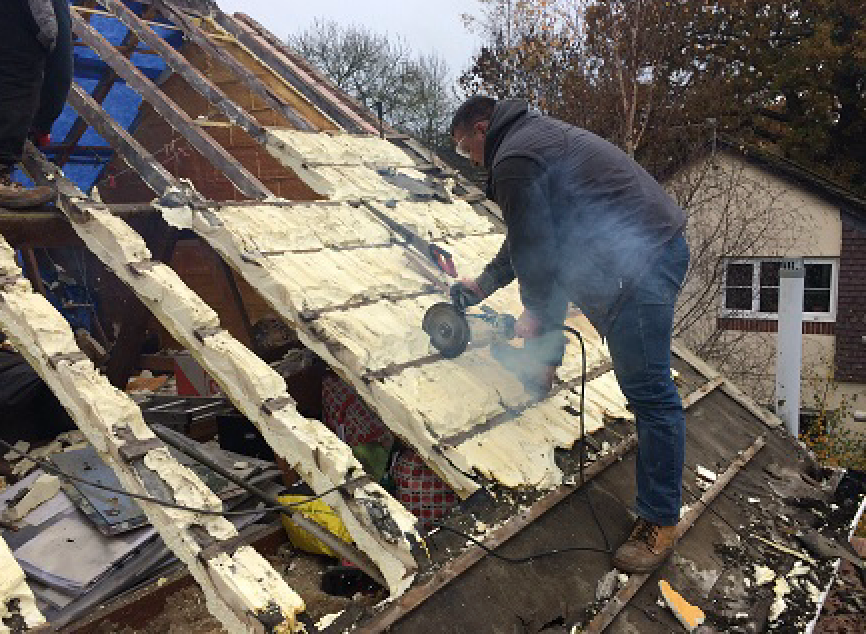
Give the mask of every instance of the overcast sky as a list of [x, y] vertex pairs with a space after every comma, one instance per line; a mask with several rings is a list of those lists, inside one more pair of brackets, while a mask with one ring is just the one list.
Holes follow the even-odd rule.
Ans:
[[362, 25], [376, 32], [402, 36], [416, 53], [437, 52], [447, 63], [453, 79], [466, 67], [478, 44], [478, 38], [466, 30], [460, 18], [461, 13], [478, 14], [478, 0], [223, 0], [217, 0], [217, 4], [227, 13], [242, 12], [251, 16], [281, 39], [305, 29], [317, 18], [332, 19], [343, 25]]

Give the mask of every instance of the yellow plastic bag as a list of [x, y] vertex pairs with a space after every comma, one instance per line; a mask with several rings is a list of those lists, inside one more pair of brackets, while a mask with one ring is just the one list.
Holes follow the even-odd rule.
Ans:
[[[277, 498], [282, 505], [298, 505], [293, 507], [298, 511], [336, 536], [348, 543], [352, 543], [352, 539], [344, 524], [334, 510], [319, 498], [302, 504], [297, 503], [307, 500], [311, 496], [297, 495], [284, 495]], [[337, 558], [337, 554], [315, 537], [294, 523], [285, 513], [281, 515], [282, 522], [292, 544], [298, 549], [315, 554], [321, 554]]]

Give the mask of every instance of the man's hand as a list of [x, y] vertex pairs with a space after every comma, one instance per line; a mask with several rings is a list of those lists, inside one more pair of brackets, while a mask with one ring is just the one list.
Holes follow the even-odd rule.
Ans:
[[533, 313], [525, 309], [515, 324], [515, 335], [520, 338], [529, 339], [538, 337], [541, 333], [541, 320], [536, 317]]
[[484, 295], [481, 289], [476, 282], [477, 281], [468, 278], [464, 278], [450, 286], [450, 296], [455, 306], [462, 311], [471, 306], [478, 304], [484, 299]]

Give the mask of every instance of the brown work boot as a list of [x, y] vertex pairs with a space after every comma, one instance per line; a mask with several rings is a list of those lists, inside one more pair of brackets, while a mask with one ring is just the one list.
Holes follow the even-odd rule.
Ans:
[[618, 548], [613, 557], [613, 563], [616, 568], [626, 573], [645, 573], [650, 572], [660, 565], [672, 552], [675, 544], [676, 526], [659, 526], [639, 517], [628, 540]]
[[11, 180], [11, 170], [0, 168], [0, 208], [15, 209], [23, 209], [41, 206], [56, 199], [56, 192], [52, 187], [44, 186], [39, 186], [28, 188]]

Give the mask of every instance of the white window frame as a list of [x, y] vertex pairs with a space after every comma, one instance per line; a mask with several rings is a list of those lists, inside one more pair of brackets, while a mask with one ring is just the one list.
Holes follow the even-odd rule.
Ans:
[[[759, 312], [760, 262], [778, 262], [785, 258], [779, 257], [753, 257], [751, 258], [722, 258], [723, 265], [719, 315], [723, 317], [774, 320], [778, 319], [778, 313]], [[752, 310], [726, 308], [727, 273], [729, 264], [752, 264]], [[804, 264], [831, 264], [830, 312], [803, 312], [803, 321], [820, 322], [835, 322], [837, 311], [838, 281], [839, 269], [839, 258], [833, 257], [813, 257], [804, 259]]]

